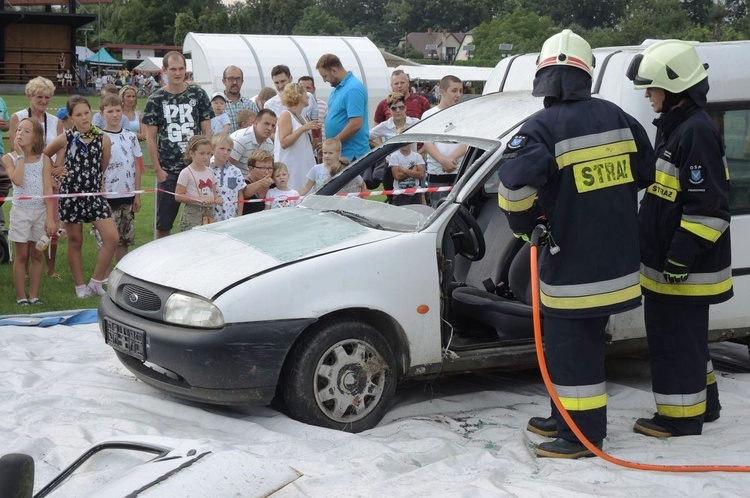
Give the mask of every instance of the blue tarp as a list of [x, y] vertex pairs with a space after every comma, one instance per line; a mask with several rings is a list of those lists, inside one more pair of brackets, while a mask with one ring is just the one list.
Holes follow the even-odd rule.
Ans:
[[105, 48], [101, 48], [97, 53], [90, 57], [85, 60], [86, 63], [94, 64], [107, 65], [121, 65], [124, 63], [111, 56]]
[[55, 325], [72, 325], [97, 323], [97, 309], [85, 309], [82, 310], [58, 311], [25, 315], [8, 315], [0, 316], [0, 326], [8, 326], [6, 325], [22, 326], [49, 327]]

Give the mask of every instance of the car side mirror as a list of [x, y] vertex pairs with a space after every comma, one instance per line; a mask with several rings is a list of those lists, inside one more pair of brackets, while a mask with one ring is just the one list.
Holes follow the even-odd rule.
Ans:
[[30, 455], [16, 453], [0, 456], [0, 497], [7, 498], [32, 498], [35, 472], [33, 459]]

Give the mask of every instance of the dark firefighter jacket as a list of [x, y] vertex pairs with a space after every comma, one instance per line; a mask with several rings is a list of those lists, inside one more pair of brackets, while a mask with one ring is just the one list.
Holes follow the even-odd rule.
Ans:
[[543, 249], [540, 259], [541, 300], [545, 315], [565, 317], [589, 317], [604, 316], [634, 308], [640, 304], [639, 264], [637, 210], [637, 191], [654, 183], [654, 154], [645, 130], [636, 120], [610, 102], [594, 98], [569, 101], [545, 99], [545, 109], [531, 118], [507, 144], [499, 171], [499, 204], [508, 216], [510, 225], [515, 233], [529, 233], [540, 215], [545, 216], [555, 244], [562, 250], [553, 256], [548, 245]]
[[[641, 247], [641, 282], [646, 295], [665, 301], [709, 304], [727, 301], [733, 294], [731, 274], [730, 218], [728, 188], [729, 174], [719, 132], [705, 111], [688, 100], [685, 105], [674, 108], [657, 120], [657, 158], [655, 183], [649, 187], [643, 199], [639, 216]], [[667, 258], [688, 267], [690, 272], [687, 280], [679, 284], [668, 284], [661, 274]]]

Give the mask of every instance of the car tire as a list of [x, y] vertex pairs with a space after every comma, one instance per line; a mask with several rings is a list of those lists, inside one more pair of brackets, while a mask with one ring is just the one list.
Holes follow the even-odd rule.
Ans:
[[283, 379], [281, 388], [288, 413], [294, 419], [313, 425], [355, 433], [372, 428], [380, 421], [388, 409], [395, 393], [397, 374], [394, 355], [389, 344], [377, 330], [368, 324], [351, 320], [330, 323], [310, 333], [297, 344], [290, 353], [290, 364]]

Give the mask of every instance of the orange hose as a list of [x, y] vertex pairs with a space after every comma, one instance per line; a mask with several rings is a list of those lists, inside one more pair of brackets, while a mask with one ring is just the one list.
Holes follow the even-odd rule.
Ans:
[[533, 319], [535, 345], [539, 365], [545, 385], [552, 400], [567, 424], [582, 444], [595, 455], [613, 464], [631, 469], [670, 472], [750, 472], [750, 466], [738, 465], [658, 465], [626, 461], [609, 455], [598, 448], [582, 433], [560, 400], [550, 379], [543, 349], [540, 306], [537, 254], [538, 250], [537, 246], [532, 244], [530, 254]]

